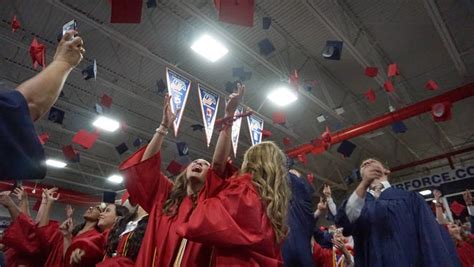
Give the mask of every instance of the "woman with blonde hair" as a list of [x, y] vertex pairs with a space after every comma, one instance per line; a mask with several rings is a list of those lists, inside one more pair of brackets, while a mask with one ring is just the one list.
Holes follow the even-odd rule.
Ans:
[[[219, 190], [215, 190], [212, 194], [200, 195], [196, 208], [188, 221], [178, 228], [178, 233], [184, 236], [188, 240], [214, 246], [210, 266], [264, 266], [269, 267], [282, 265], [281, 244], [288, 232], [287, 221], [287, 212], [291, 193], [288, 182], [288, 171], [286, 167], [286, 158], [283, 152], [272, 142], [263, 142], [250, 148], [245, 153], [240, 172], [225, 181]], [[214, 157], [213, 166], [218, 173], [224, 172], [225, 166], [225, 158], [230, 154], [231, 144], [231, 125], [227, 125], [227, 127], [221, 131], [218, 142], [225, 148], [219, 158]]]

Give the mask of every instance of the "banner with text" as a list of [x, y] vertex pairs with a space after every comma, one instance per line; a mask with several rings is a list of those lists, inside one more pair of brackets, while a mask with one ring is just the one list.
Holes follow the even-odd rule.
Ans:
[[[232, 131], [231, 135], [234, 157], [236, 157], [237, 150], [240, 132], [241, 127], [242, 117], [239, 117], [238, 119], [234, 121], [232, 127]], [[244, 112], [244, 108], [242, 106], [238, 106], [234, 114], [234, 116], [236, 116], [241, 114]]]
[[262, 133], [264, 121], [260, 118], [252, 114], [253, 115], [251, 115], [247, 117], [250, 134], [252, 143], [252, 145], [255, 145], [261, 143], [262, 139]]
[[428, 176], [420, 177], [392, 185], [393, 186], [402, 189], [413, 191], [424, 188], [428, 187], [437, 186], [442, 184], [451, 182], [465, 179], [474, 178], [474, 165], [469, 165], [471, 166], [459, 167], [448, 171], [440, 172]]
[[166, 67], [166, 73], [168, 92], [171, 97], [172, 95], [171, 104], [171, 108], [174, 113], [176, 113], [176, 119], [173, 123], [175, 136], [177, 136], [178, 131], [183, 112], [184, 112], [185, 106], [190, 89], [191, 85], [191, 81], [188, 79], [180, 75], [176, 72]]
[[219, 96], [215, 93], [206, 88], [202, 85], [198, 83], [198, 87], [200, 104], [202, 112], [203, 121], [205, 129], [206, 136], [207, 142], [207, 146], [209, 146], [212, 136], [216, 118], [219, 102]]

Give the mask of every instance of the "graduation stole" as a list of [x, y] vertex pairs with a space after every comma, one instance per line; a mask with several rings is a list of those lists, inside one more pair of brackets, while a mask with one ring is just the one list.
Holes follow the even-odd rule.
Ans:
[[345, 265], [345, 258], [344, 254], [339, 252], [338, 254], [338, 250], [336, 248], [333, 248], [332, 252], [333, 258], [333, 262], [332, 266], [335, 267], [344, 267]]

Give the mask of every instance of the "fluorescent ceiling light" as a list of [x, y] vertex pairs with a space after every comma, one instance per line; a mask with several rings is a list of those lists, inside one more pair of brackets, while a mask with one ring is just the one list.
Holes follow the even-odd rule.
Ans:
[[324, 122], [326, 119], [324, 115], [321, 115], [317, 117], [317, 121], [320, 123]]
[[123, 182], [123, 177], [121, 175], [115, 174], [110, 176], [106, 179], [110, 182], [118, 184]]
[[206, 34], [202, 36], [196, 41], [195, 41], [191, 47], [192, 50], [199, 54], [207, 59], [212, 62], [215, 62], [221, 58], [228, 53], [228, 49], [222, 44], [218, 41], [212, 37]]
[[335, 112], [339, 115], [343, 114], [345, 111], [343, 107], [339, 107], [335, 109]]
[[274, 90], [267, 95], [267, 98], [271, 101], [279, 106], [285, 106], [297, 100], [297, 96], [294, 91], [294, 90], [285, 87], [281, 87]]
[[431, 194], [433, 192], [431, 190], [427, 189], [428, 190], [423, 190], [419, 192], [421, 195], [426, 196]]
[[94, 126], [103, 130], [111, 132], [115, 132], [120, 127], [120, 123], [117, 121], [113, 119], [103, 116], [99, 116], [93, 123]]
[[67, 163], [64, 162], [59, 160], [52, 159], [48, 159], [47, 161], [46, 159], [46, 165], [51, 167], [58, 168], [63, 168], [67, 166]]

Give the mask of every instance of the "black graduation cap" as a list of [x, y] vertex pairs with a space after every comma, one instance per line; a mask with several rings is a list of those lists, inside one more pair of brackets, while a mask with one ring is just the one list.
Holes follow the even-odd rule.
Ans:
[[96, 103], [94, 107], [95, 112], [98, 114], [103, 114], [103, 108], [100, 104]]
[[239, 78], [243, 76], [244, 72], [244, 68], [242, 67], [236, 67], [232, 69], [232, 73], [233, 77], [237, 77]]
[[262, 20], [262, 27], [264, 30], [268, 30], [270, 28], [272, 21], [271, 17], [263, 17]]
[[225, 91], [229, 93], [229, 94], [233, 93], [236, 87], [236, 86], [235, 82], [232, 82], [228, 81], [225, 86]]
[[114, 204], [115, 202], [115, 200], [117, 193], [112, 191], [104, 191], [103, 194], [103, 202], [105, 203]]
[[342, 41], [327, 41], [324, 49], [322, 54], [325, 59], [336, 60], [340, 60], [342, 51], [343, 43]]
[[121, 144], [115, 147], [116, 150], [120, 155], [126, 152], [127, 150], [128, 152], [128, 148], [126, 144], [125, 143], [121, 143]]
[[135, 147], [140, 147], [142, 145], [143, 141], [141, 138], [138, 137], [134, 140], [133, 145]]
[[268, 38], [264, 38], [266, 39], [261, 40], [258, 44], [260, 54], [265, 55], [263, 56], [267, 56], [276, 50], [272, 43]]
[[199, 124], [194, 124], [192, 125], [191, 126], [193, 131], [198, 131], [196, 130], [202, 131], [204, 127], [203, 125]]
[[166, 86], [164, 81], [162, 80], [164, 79], [161, 79], [157, 81], [156, 84], [158, 91], [158, 93], [162, 93], [166, 90]]
[[156, 8], [157, 6], [156, 0], [149, 0], [146, 2], [147, 8]]
[[65, 112], [57, 108], [53, 107], [51, 107], [51, 108], [48, 115], [48, 120], [49, 120], [55, 123], [62, 124], [64, 118]]
[[179, 156], [185, 156], [189, 154], [189, 150], [187, 145], [186, 142], [177, 142], [176, 145], [177, 145], [177, 149], [179, 154]]
[[406, 126], [403, 122], [404, 121], [397, 121], [392, 124], [392, 131], [398, 134], [399, 133], [405, 133], [407, 131], [407, 127]]
[[337, 150], [337, 152], [341, 153], [345, 157], [350, 157], [356, 147], [357, 146], [353, 143], [349, 141], [345, 140], [343, 140]]
[[88, 66], [83, 70], [82, 69], [82, 74], [85, 80], [88, 80], [92, 78], [96, 79], [97, 73], [97, 66], [95, 58], [93, 62], [93, 63]]

